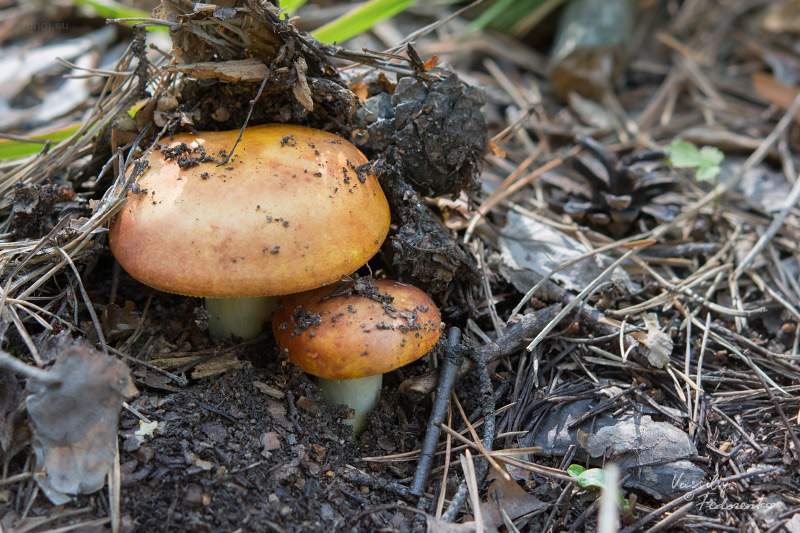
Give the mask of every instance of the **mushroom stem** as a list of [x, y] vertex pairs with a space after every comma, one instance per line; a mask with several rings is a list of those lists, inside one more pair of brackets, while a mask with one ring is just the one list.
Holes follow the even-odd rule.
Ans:
[[270, 321], [278, 299], [274, 297], [239, 297], [237, 298], [205, 298], [205, 308], [208, 315], [208, 325], [210, 334], [216, 338], [238, 337], [245, 340], [254, 338], [261, 332], [264, 324]]
[[360, 434], [366, 429], [367, 421], [367, 416], [372, 409], [378, 405], [382, 383], [382, 373], [373, 376], [344, 380], [333, 380], [317, 377], [317, 383], [326, 402], [330, 405], [345, 405], [352, 409], [355, 414], [354, 418], [345, 422], [353, 426], [353, 430], [356, 435]]

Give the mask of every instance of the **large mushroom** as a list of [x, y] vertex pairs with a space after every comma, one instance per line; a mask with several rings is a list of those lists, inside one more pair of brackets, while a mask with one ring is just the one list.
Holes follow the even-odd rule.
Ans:
[[378, 404], [383, 374], [412, 362], [429, 352], [441, 336], [442, 326], [439, 310], [427, 294], [414, 286], [394, 281], [372, 281], [366, 277], [298, 294], [291, 294], [281, 298], [273, 320], [273, 331], [280, 348], [304, 371], [317, 377], [317, 383], [326, 402], [332, 405], [344, 404], [353, 409], [356, 416], [350, 421], [357, 435], [366, 428], [366, 415]]
[[304, 291], [332, 283], [360, 268], [378, 251], [388, 232], [390, 219], [388, 203], [375, 177], [357, 167], [368, 161], [355, 146], [334, 134], [299, 126], [276, 124], [246, 128], [234, 156], [223, 166], [218, 165], [233, 146], [240, 131], [212, 132], [174, 135], [146, 158], [149, 166], [137, 181], [138, 194], [131, 193], [126, 204], [109, 224], [109, 239], [112, 252], [126, 272], [141, 282], [162, 291], [205, 298], [210, 330], [215, 337], [256, 337], [274, 309], [274, 296]]

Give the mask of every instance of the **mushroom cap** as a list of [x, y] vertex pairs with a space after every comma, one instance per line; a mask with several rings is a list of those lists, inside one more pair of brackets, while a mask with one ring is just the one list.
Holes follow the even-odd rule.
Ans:
[[322, 378], [340, 380], [360, 378], [385, 373], [410, 363], [429, 352], [441, 335], [442, 325], [439, 310], [427, 294], [413, 286], [394, 281], [373, 281], [372, 285], [377, 289], [378, 297], [358, 295], [354, 291], [349, 295], [341, 293], [356, 281], [337, 284], [306, 292], [282, 297], [273, 318], [273, 331], [279, 346], [287, 353], [290, 360], [306, 372]]
[[216, 165], [233, 146], [239, 131], [175, 135], [172, 141], [162, 140], [161, 149], [147, 156], [149, 167], [137, 182], [142, 192], [129, 194], [127, 203], [109, 224], [110, 248], [122, 267], [137, 280], [159, 290], [191, 296], [220, 297], [271, 296], [308, 290], [333, 282], [361, 267], [378, 251], [388, 232], [390, 220], [389, 205], [375, 176], [355, 169], [368, 161], [354, 145], [331, 133], [293, 125], [274, 124], [247, 128], [230, 162], [221, 167]]

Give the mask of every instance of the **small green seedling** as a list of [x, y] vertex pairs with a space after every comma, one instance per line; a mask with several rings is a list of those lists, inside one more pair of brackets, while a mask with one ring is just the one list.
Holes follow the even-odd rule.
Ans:
[[724, 153], [715, 147], [709, 146], [704, 146], [699, 149], [691, 142], [677, 139], [673, 141], [667, 148], [669, 154], [668, 160], [671, 165], [676, 168], [691, 168], [695, 169], [696, 177], [699, 181], [709, 181], [716, 180], [719, 174], [721, 169], [720, 165], [724, 159]]
[[[575, 478], [578, 486], [582, 488], [598, 491], [602, 491], [605, 486], [605, 473], [604, 469], [598, 468], [586, 469], [578, 464], [573, 464], [568, 467], [567, 472], [571, 477]], [[619, 506], [622, 512], [626, 517], [632, 515], [632, 511], [631, 506], [628, 501], [623, 496], [621, 491], [617, 490], [619, 498]]]

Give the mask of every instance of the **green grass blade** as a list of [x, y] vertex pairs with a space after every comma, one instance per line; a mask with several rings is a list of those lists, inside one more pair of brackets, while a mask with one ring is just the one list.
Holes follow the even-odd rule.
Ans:
[[[20, 158], [36, 154], [40, 152], [43, 146], [42, 144], [38, 143], [23, 142], [3, 139], [0, 139], [0, 160]], [[82, 125], [80, 122], [71, 126], [45, 134], [32, 136], [29, 138], [44, 141], [49, 140], [53, 145], [68, 138], [76, 132]]]
[[124, 5], [113, 0], [72, 0], [77, 5], [91, 9], [94, 13], [101, 17], [110, 18], [148, 18], [152, 16], [150, 12]]
[[307, 0], [281, 0], [280, 7], [284, 9], [289, 16], [293, 15], [302, 5], [306, 3]]
[[482, 29], [499, 17], [512, 6], [514, 0], [497, 0], [477, 18], [469, 24], [468, 31], [476, 31]]
[[320, 41], [330, 43], [341, 42], [367, 31], [376, 24], [401, 12], [414, 4], [418, 0], [369, 0], [342, 16], [314, 31], [312, 35]]

